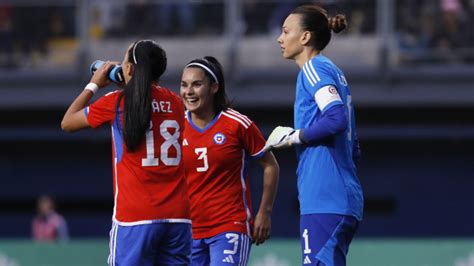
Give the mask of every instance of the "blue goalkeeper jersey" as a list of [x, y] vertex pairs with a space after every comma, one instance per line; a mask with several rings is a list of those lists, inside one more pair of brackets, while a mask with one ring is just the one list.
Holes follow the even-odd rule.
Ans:
[[356, 173], [356, 166], [352, 155], [355, 143], [356, 133], [354, 119], [354, 112], [351, 101], [351, 96], [348, 84], [342, 71], [331, 61], [323, 55], [318, 55], [305, 63], [298, 76], [296, 87], [296, 96], [294, 106], [294, 129], [303, 129], [309, 127], [314, 121], [318, 121], [323, 113], [331, 107], [337, 105], [343, 105], [348, 122], [348, 126], [344, 132], [339, 133], [328, 139], [311, 145], [297, 145], [296, 149], [298, 160], [297, 174], [298, 178], [298, 189], [301, 215], [323, 213], [349, 215], [361, 220], [363, 211], [363, 196], [361, 186]]

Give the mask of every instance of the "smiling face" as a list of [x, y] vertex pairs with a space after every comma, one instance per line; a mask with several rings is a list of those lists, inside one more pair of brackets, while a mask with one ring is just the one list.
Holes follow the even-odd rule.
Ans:
[[214, 97], [218, 90], [218, 85], [215, 83], [211, 83], [209, 79], [205, 74], [203, 69], [196, 67], [186, 67], [183, 72], [181, 81], [180, 94], [182, 98], [187, 110], [194, 114], [202, 115], [206, 116], [207, 115], [214, 116]]
[[301, 15], [297, 14], [290, 14], [286, 19], [282, 27], [282, 34], [278, 37], [277, 41], [280, 45], [282, 54], [285, 59], [291, 59], [295, 60], [304, 50], [304, 43], [306, 43], [304, 37], [304, 33], [301, 28], [300, 23]]

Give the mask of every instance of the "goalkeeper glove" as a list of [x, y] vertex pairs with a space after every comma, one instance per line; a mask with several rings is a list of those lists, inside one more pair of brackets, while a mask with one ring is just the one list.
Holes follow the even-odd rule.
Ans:
[[301, 144], [301, 141], [299, 137], [300, 130], [294, 130], [294, 129], [290, 127], [286, 127], [278, 126], [272, 132], [268, 138], [265, 146], [265, 150], [270, 150], [274, 148], [284, 148], [289, 147], [295, 144]]

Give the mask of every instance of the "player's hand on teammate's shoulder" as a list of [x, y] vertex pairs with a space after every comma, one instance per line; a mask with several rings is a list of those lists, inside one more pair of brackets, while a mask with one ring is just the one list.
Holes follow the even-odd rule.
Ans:
[[290, 127], [277, 126], [272, 132], [268, 138], [265, 146], [265, 150], [267, 151], [275, 148], [277, 149], [282, 148], [286, 148], [291, 146], [297, 142], [295, 138], [299, 138], [299, 136], [297, 136], [299, 132]]

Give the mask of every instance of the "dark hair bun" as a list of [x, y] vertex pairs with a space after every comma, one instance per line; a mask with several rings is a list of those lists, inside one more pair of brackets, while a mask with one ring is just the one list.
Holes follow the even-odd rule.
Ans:
[[328, 18], [329, 26], [329, 27], [333, 32], [338, 33], [345, 29], [347, 26], [347, 21], [345, 15], [341, 14], [337, 14], [336, 16], [330, 17]]

